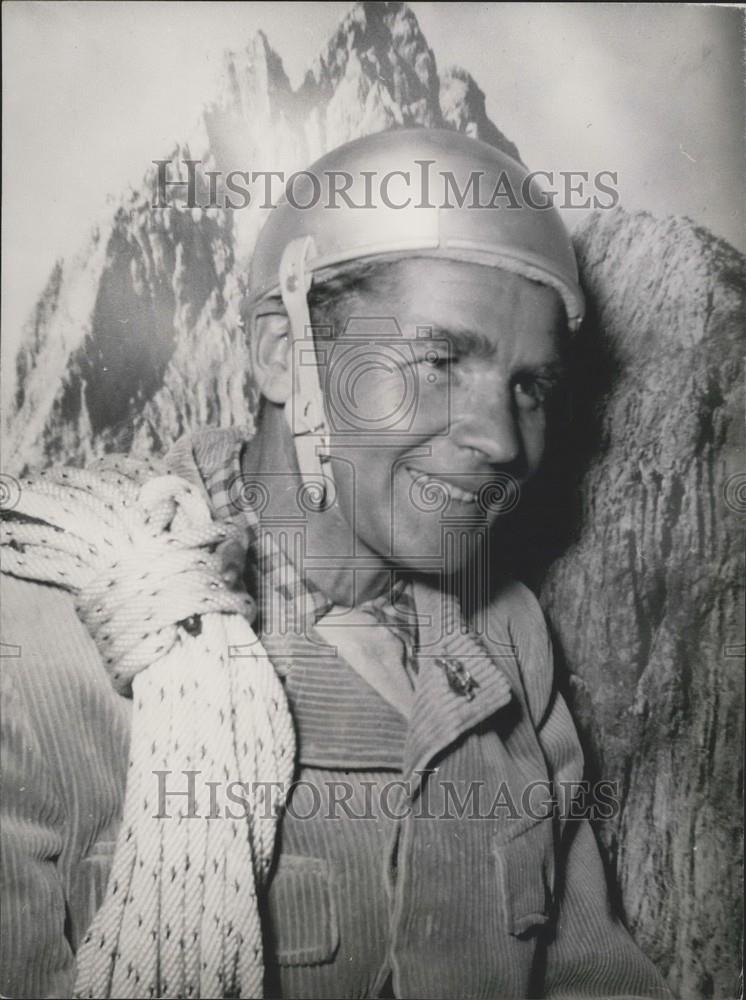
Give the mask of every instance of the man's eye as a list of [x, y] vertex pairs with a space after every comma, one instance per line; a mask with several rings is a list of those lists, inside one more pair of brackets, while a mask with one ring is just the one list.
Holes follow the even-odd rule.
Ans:
[[532, 410], [546, 404], [555, 386], [550, 380], [531, 377], [526, 377], [518, 380], [514, 383], [514, 392], [517, 404], [521, 409]]
[[428, 352], [418, 360], [422, 364], [426, 367], [438, 370], [445, 370], [455, 364], [458, 359], [453, 355], [433, 350]]

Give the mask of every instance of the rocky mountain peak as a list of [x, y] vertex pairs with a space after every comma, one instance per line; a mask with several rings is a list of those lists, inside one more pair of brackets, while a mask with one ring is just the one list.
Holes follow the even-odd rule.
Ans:
[[[213, 110], [237, 116], [245, 120], [258, 113], [270, 114], [276, 103], [284, 104], [292, 89], [279, 54], [272, 48], [264, 32], [259, 30], [240, 51], [229, 50], [224, 53], [221, 77], [221, 90], [210, 106]], [[257, 107], [259, 98], [267, 98], [264, 107]]]
[[502, 149], [514, 158], [520, 160], [518, 149], [497, 127], [487, 115], [485, 95], [469, 72], [459, 66], [451, 66], [441, 75], [440, 86], [440, 105], [443, 124]]
[[[435, 57], [419, 27], [416, 17], [404, 3], [360, 3], [349, 12], [309, 72], [304, 87], [322, 99], [332, 100], [339, 87], [347, 95], [355, 92], [365, 107], [374, 104], [385, 114], [384, 126], [395, 124], [441, 125], [442, 121], [438, 99], [438, 80]], [[373, 130], [364, 126], [364, 121], [358, 134]]]

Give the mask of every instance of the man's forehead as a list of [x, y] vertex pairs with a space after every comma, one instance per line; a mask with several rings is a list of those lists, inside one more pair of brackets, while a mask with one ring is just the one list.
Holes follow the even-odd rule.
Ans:
[[430, 327], [433, 335], [458, 336], [463, 339], [476, 330], [489, 329], [498, 320], [541, 325], [558, 331], [565, 326], [565, 313], [561, 298], [555, 290], [518, 274], [470, 262], [419, 258], [403, 258], [377, 270], [372, 270], [356, 289], [349, 302], [349, 316], [393, 316], [409, 335], [423, 336]]
[[350, 283], [362, 296], [373, 297], [383, 294], [395, 294], [403, 300], [414, 300], [419, 293], [429, 295], [448, 285], [446, 296], [462, 288], [465, 293], [488, 295], [498, 298], [531, 300], [561, 303], [560, 297], [555, 290], [517, 273], [475, 262], [422, 257], [403, 257], [378, 266], [372, 265], [358, 285], [353, 275]]

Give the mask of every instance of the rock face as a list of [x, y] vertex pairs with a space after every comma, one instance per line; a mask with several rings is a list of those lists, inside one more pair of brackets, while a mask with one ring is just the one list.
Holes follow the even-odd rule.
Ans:
[[[589, 775], [620, 782], [622, 812], [599, 830], [629, 926], [681, 997], [733, 997], [740, 963], [741, 922], [738, 893], [743, 683], [738, 649], [743, 648], [739, 564], [743, 535], [744, 479], [738, 456], [737, 395], [744, 296], [744, 261], [735, 251], [686, 220], [660, 220], [618, 211], [591, 216], [574, 238], [592, 314], [578, 340], [574, 420], [533, 503], [546, 515], [546, 532], [522, 542], [520, 568], [539, 588], [557, 640], [559, 670], [587, 751]], [[157, 170], [151, 164], [138, 191], [124, 196], [109, 218], [101, 220], [77, 258], [57, 264], [26, 328], [16, 362], [16, 391], [6, 407], [4, 469], [12, 474], [62, 460], [80, 464], [108, 450], [159, 451], [191, 428], [251, 425], [255, 399], [238, 307], [256, 234], [266, 214], [257, 199], [243, 210], [183, 208], [171, 193], [159, 209]], [[300, 170], [325, 151], [360, 135], [400, 125], [440, 125], [462, 130], [519, 155], [486, 114], [483, 92], [463, 69], [440, 72], [412, 13], [400, 3], [365, 3], [352, 9], [296, 91], [290, 87], [280, 59], [260, 33], [243, 52], [226, 54], [222, 89], [204, 109], [196, 133], [163, 157], [175, 165], [198, 159], [197, 204], [206, 204], [206, 170]]]
[[741, 946], [743, 687], [743, 549], [746, 478], [743, 474], [742, 357], [746, 272], [742, 255], [685, 219], [656, 220], [644, 212], [631, 215], [619, 211], [593, 215], [574, 236], [592, 316], [581, 336], [575, 405], [577, 426], [594, 428], [592, 433], [574, 437], [563, 462], [578, 472], [573, 541], [547, 572], [541, 592], [593, 774], [620, 782], [621, 813], [602, 830], [610, 862], [618, 873], [624, 912], [638, 942], [669, 976], [672, 987], [682, 997], [737, 996]]

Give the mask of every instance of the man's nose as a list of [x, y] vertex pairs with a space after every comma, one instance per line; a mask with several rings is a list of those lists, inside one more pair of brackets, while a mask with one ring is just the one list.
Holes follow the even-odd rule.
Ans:
[[509, 386], [497, 386], [493, 380], [486, 378], [480, 386], [473, 385], [453, 402], [452, 426], [453, 440], [457, 445], [480, 453], [482, 460], [494, 465], [517, 465], [522, 455], [522, 442], [513, 404], [512, 393]]

